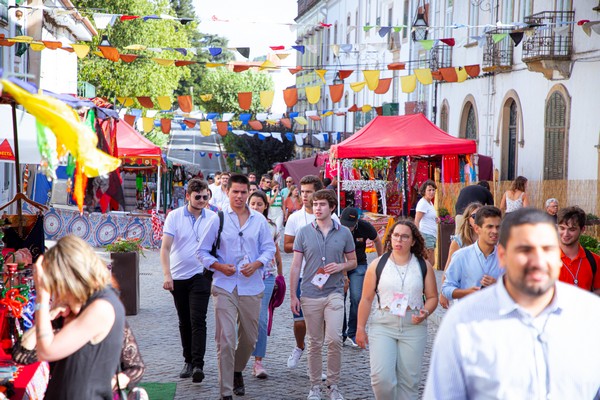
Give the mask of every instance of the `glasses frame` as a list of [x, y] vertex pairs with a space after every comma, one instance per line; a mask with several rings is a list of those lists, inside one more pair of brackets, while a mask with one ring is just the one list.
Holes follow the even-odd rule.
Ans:
[[196, 201], [202, 200], [207, 201], [209, 200], [210, 196], [209, 194], [203, 195], [198, 194], [198, 195], [193, 196]]

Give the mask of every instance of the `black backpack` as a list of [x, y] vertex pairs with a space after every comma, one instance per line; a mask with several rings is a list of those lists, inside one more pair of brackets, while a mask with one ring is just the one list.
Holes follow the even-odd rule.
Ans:
[[[224, 219], [224, 215], [223, 211], [218, 211], [219, 223], [218, 235], [211, 249], [210, 253], [213, 257], [217, 257], [217, 251], [220, 247], [221, 235], [223, 229]], [[203, 272], [203, 276], [211, 281], [214, 274], [214, 272], [206, 268], [204, 268]]]
[[[596, 274], [597, 269], [597, 265], [595, 259], [593, 255], [589, 250], [585, 249], [584, 249], [586, 256], [592, 270], [592, 281], [593, 281]], [[594, 290], [593, 285], [591, 289], [593, 292]]]
[[[380, 299], [378, 290], [378, 286], [381, 276], [383, 270], [391, 254], [389, 251], [383, 254], [378, 262], [376, 269], [376, 279], [375, 292], [377, 297], [379, 308], [381, 308]], [[417, 260], [418, 260], [423, 279], [423, 288], [425, 288], [425, 278], [427, 274], [427, 266], [425, 260], [422, 258], [417, 256]]]

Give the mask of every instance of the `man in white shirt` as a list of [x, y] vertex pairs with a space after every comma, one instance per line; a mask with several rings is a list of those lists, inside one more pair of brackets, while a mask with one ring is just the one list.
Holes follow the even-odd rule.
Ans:
[[600, 399], [600, 350], [595, 333], [600, 331], [600, 299], [589, 292], [558, 281], [561, 265], [560, 248], [554, 221], [543, 211], [523, 208], [506, 215], [502, 223], [497, 251], [499, 260], [506, 272], [495, 285], [468, 296], [448, 311], [438, 331], [434, 345], [424, 399]]
[[205, 208], [209, 198], [207, 182], [197, 179], [191, 179], [188, 183], [186, 198], [187, 204], [170, 212], [165, 219], [160, 257], [164, 277], [163, 288], [172, 293], [179, 320], [179, 328], [185, 362], [183, 369], [180, 374], [181, 378], [193, 377], [193, 382], [202, 382], [204, 375], [203, 371], [206, 342], [206, 316], [210, 295], [211, 281], [202, 275], [203, 268], [195, 255], [197, 246], [208, 228], [208, 220], [215, 216], [213, 212]]
[[210, 200], [210, 204], [215, 206], [219, 208], [219, 210], [223, 210], [229, 204], [229, 200], [227, 192], [227, 184], [230, 178], [230, 172], [222, 172], [220, 178], [220, 186], [214, 189], [215, 190], [211, 189], [212, 193], [212, 199]]

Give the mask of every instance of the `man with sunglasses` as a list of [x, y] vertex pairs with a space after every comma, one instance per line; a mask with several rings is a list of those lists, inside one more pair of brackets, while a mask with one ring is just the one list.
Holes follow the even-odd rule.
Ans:
[[270, 200], [271, 194], [271, 187], [272, 179], [271, 175], [267, 174], [263, 174], [259, 183], [259, 189], [265, 193], [269, 198]]
[[475, 218], [475, 230], [479, 239], [471, 245], [458, 250], [453, 254], [450, 264], [445, 273], [445, 280], [442, 286], [442, 294], [448, 299], [459, 299], [495, 283], [502, 273], [496, 253], [502, 213], [496, 206], [484, 206], [477, 211]]
[[210, 297], [211, 283], [203, 274], [203, 268], [196, 256], [196, 250], [202, 238], [207, 231], [215, 213], [206, 208], [209, 198], [208, 186], [205, 181], [197, 179], [191, 179], [188, 183], [186, 195], [187, 204], [170, 212], [165, 219], [160, 257], [164, 277], [163, 288], [172, 293], [179, 321], [179, 327], [184, 359], [184, 366], [180, 374], [180, 378], [187, 378], [192, 377], [193, 382], [200, 383], [204, 378], [203, 368], [206, 343], [206, 321], [207, 309]]
[[285, 179], [285, 183], [286, 187], [282, 189], [280, 193], [283, 199], [285, 200], [287, 197], [289, 193], [290, 187], [293, 186], [294, 182], [292, 177], [290, 176], [289, 176]]

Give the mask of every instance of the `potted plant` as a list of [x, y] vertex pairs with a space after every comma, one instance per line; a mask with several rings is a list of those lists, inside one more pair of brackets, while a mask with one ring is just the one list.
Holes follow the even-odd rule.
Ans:
[[455, 234], [455, 221], [446, 208], [439, 208], [438, 213], [440, 223], [439, 227], [438, 256], [438, 263], [437, 267], [439, 270], [443, 270], [445, 266], [448, 257], [448, 253], [451, 241], [451, 237]]
[[110, 253], [111, 259], [111, 268], [112, 274], [119, 286], [121, 299], [125, 307], [126, 315], [136, 315], [139, 311], [140, 296], [139, 283], [139, 254], [143, 255], [143, 248], [141, 245], [141, 239], [117, 238], [116, 241], [104, 247]]

